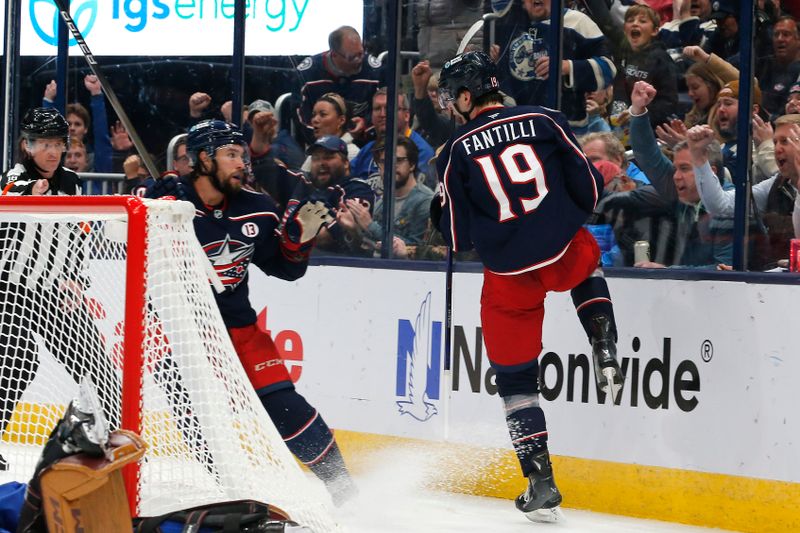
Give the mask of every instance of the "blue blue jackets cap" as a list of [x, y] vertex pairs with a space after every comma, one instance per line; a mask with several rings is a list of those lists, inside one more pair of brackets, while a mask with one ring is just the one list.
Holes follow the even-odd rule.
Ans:
[[710, 16], [711, 19], [721, 19], [731, 15], [736, 16], [739, 11], [739, 2], [734, 0], [715, 0], [712, 4], [712, 12]]
[[339, 152], [347, 158], [348, 154], [346, 143], [339, 137], [334, 135], [324, 135], [316, 140], [306, 151], [307, 155], [311, 155], [316, 148], [323, 148], [331, 152]]

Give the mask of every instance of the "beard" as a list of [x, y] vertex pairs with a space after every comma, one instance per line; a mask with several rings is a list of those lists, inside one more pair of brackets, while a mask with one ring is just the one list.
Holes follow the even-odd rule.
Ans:
[[[342, 167], [332, 167], [325, 165], [318, 167], [318, 170], [311, 175], [311, 181], [315, 188], [319, 189], [334, 185], [340, 182], [342, 178], [346, 175], [345, 169]], [[324, 178], [320, 178], [320, 173], [325, 174]]]
[[407, 184], [410, 178], [411, 174], [410, 174], [403, 176], [399, 174], [396, 174], [395, 179], [395, 190], [401, 189], [402, 188]]
[[214, 187], [228, 197], [236, 196], [241, 190], [244, 177], [241, 173], [232, 173], [224, 180], [220, 179], [218, 173], [214, 173], [211, 180]]

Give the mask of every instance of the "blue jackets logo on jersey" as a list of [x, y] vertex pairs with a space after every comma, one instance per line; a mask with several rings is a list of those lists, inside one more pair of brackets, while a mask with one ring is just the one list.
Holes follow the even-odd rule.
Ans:
[[538, 79], [535, 73], [535, 65], [539, 57], [547, 56], [548, 54], [543, 38], [534, 38], [531, 34], [526, 32], [517, 37], [510, 45], [509, 61], [511, 74], [516, 78], [523, 81], [527, 81], [533, 79]]
[[[58, 9], [53, 0], [30, 0], [29, 7], [29, 16], [35, 32], [41, 40], [50, 45], [57, 46], [58, 42], [58, 22], [61, 17]], [[98, 12], [98, 0], [72, 0], [70, 8], [72, 17], [83, 37], [87, 38], [95, 23]], [[69, 41], [69, 46], [74, 46], [77, 42], [72, 36]]]
[[215, 269], [226, 289], [233, 290], [242, 280], [246, 274], [254, 252], [254, 244], [247, 244], [236, 240], [232, 240], [228, 234], [223, 241], [216, 241], [204, 246], [204, 250]]
[[401, 415], [406, 414], [420, 421], [426, 421], [438, 413], [438, 401], [440, 397], [442, 322], [430, 320], [431, 293], [429, 292], [421, 305], [413, 325], [409, 319], [398, 319], [396, 395], [402, 399], [396, 402]]

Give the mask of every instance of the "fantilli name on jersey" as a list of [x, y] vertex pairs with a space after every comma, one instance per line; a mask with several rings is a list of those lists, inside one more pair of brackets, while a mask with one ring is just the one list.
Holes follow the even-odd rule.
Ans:
[[[474, 151], [482, 151], [488, 148], [492, 148], [502, 143], [509, 143], [521, 139], [535, 137], [534, 120], [530, 120], [519, 122], [514, 121], [508, 122], [502, 122], [493, 127], [482, 130], [475, 134], [464, 138], [460, 141], [468, 156]], [[496, 114], [490, 117], [492, 120], [498, 116]]]

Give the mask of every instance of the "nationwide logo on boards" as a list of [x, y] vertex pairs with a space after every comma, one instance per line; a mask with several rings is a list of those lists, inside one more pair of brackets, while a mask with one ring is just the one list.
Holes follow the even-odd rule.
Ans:
[[[49, 45], [58, 46], [58, 23], [61, 17], [54, 0], [29, 0], [29, 17], [34, 30], [40, 39]], [[94, 26], [98, 13], [98, 0], [72, 0], [70, 4], [70, 13], [84, 39], [88, 36]], [[77, 44], [74, 38], [70, 38], [69, 47]]]
[[397, 354], [396, 395], [399, 399], [396, 403], [401, 415], [406, 415], [423, 422], [439, 413], [438, 407], [440, 396], [442, 340], [442, 322], [431, 320], [431, 293], [429, 292], [421, 304], [414, 320], [402, 319], [398, 320]]
[[[655, 343], [645, 345], [639, 337], [633, 337], [630, 348], [620, 343], [618, 347], [618, 357], [626, 381], [618, 404], [634, 408], [665, 409], [677, 408], [684, 412], [691, 412], [698, 406], [701, 389], [701, 369], [693, 360], [674, 356], [672, 348], [672, 338], [664, 337], [661, 342], [660, 355], [649, 356], [659, 348]], [[605, 395], [595, 384], [593, 365], [590, 353], [569, 353], [565, 356], [554, 351], [546, 351], [539, 356], [541, 397], [549, 401], [559, 400], [578, 404], [605, 403]], [[452, 372], [454, 394], [462, 390], [476, 394], [486, 393], [490, 395], [497, 394], [495, 372], [484, 355], [482, 328], [476, 327], [472, 335], [468, 334], [463, 326], [455, 325], [453, 329]], [[713, 344], [707, 339], [700, 344], [700, 357], [705, 364], [710, 363], [713, 356]]]

